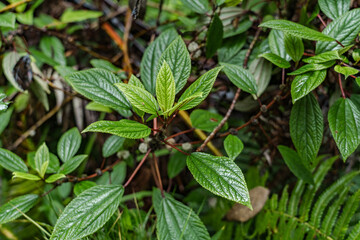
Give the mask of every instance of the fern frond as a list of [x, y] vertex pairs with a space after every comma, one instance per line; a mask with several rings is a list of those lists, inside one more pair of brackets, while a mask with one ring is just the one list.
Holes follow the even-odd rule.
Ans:
[[352, 230], [350, 233], [348, 238], [346, 239], [349, 240], [356, 240], [360, 239], [360, 221]]

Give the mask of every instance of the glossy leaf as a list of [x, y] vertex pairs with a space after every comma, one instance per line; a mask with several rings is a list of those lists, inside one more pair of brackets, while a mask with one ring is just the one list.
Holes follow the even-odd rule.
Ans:
[[334, 68], [335, 71], [345, 76], [345, 80], [346, 79], [351, 75], [354, 75], [359, 73], [359, 70], [355, 69], [355, 68], [337, 65]]
[[287, 74], [289, 75], [298, 75], [306, 73], [312, 71], [317, 71], [329, 68], [335, 64], [335, 61], [330, 61], [322, 63], [307, 64], [296, 70], [290, 73]]
[[66, 77], [66, 79], [72, 86], [76, 91], [93, 101], [103, 104], [105, 106], [115, 109], [130, 109], [130, 105], [122, 93], [114, 84], [122, 81], [119, 78], [111, 72], [103, 69], [91, 69], [69, 74]]
[[35, 194], [28, 194], [13, 199], [8, 202], [0, 207], [0, 224], [3, 224], [14, 220], [22, 216], [22, 213], [25, 213], [31, 209], [36, 203], [39, 197]]
[[72, 157], [63, 164], [59, 170], [60, 173], [64, 174], [68, 174], [72, 172], [77, 168], [79, 167], [82, 162], [86, 159], [87, 159], [88, 155], [77, 155]]
[[334, 20], [340, 16], [350, 10], [350, 4], [351, 0], [319, 0], [318, 3], [321, 10], [326, 15], [330, 18]]
[[66, 178], [66, 175], [65, 175], [61, 173], [59, 174], [54, 174], [48, 177], [45, 181], [47, 183], [51, 183], [55, 182], [60, 179], [65, 178]]
[[240, 168], [232, 161], [225, 157], [217, 157], [205, 153], [198, 152], [190, 154], [187, 159], [187, 166], [197, 182], [203, 187], [213, 193], [217, 195], [225, 198], [235, 202], [243, 204], [247, 206], [251, 209], [251, 206], [249, 194], [244, 177]]
[[322, 142], [323, 132], [323, 116], [319, 105], [314, 95], [310, 93], [295, 103], [291, 110], [290, 123], [290, 135], [300, 157], [304, 161], [304, 165], [307, 166], [311, 165], [316, 157], [319, 150]]
[[182, 3], [188, 8], [193, 11], [198, 13], [203, 14], [209, 11], [210, 9], [210, 8], [209, 4], [207, 0], [181, 0]]
[[355, 151], [358, 146], [360, 142], [360, 113], [356, 106], [350, 99], [346, 99], [340, 98], [331, 106], [328, 115], [329, 126], [334, 139], [339, 149], [344, 161]]
[[206, 47], [206, 56], [208, 59], [212, 57], [221, 46], [222, 44], [222, 40], [224, 32], [223, 28], [223, 24], [221, 20], [217, 14], [214, 15], [214, 16], [207, 32]]
[[8, 150], [1, 148], [0, 149], [0, 165], [7, 170], [13, 172], [28, 172], [28, 169], [26, 165], [22, 159], [19, 156], [12, 152]]
[[341, 60], [341, 57], [338, 50], [334, 50], [336, 51], [331, 51], [322, 53], [315, 56], [304, 59], [303, 60], [304, 62], [309, 63], [322, 63], [333, 60]]
[[309, 28], [297, 23], [286, 20], [271, 20], [263, 23], [258, 26], [261, 27], [265, 27], [283, 31], [284, 32], [293, 35], [293, 36], [309, 40], [318, 41], [334, 41], [334, 39], [333, 38], [322, 33]]
[[302, 41], [303, 40], [299, 38], [289, 34], [285, 34], [284, 39], [284, 43], [286, 52], [288, 53], [294, 62], [299, 62], [301, 59], [303, 55], [304, 51], [304, 45]]
[[320, 85], [325, 79], [327, 70], [323, 70], [319, 71], [313, 71], [303, 74], [296, 76], [291, 85], [291, 91], [292, 99], [293, 103], [305, 96]]
[[110, 136], [105, 142], [102, 148], [102, 154], [104, 158], [110, 157], [112, 155], [119, 151], [121, 147], [122, 147], [125, 140], [125, 138], [114, 135], [112, 136]]
[[[200, 109], [198, 109], [193, 111], [190, 115], [190, 117], [191, 123], [193, 127], [207, 132], [211, 132], [219, 125], [223, 118], [223, 116], [206, 110]], [[227, 127], [227, 122], [221, 130], [226, 130], [228, 126]]]
[[63, 239], [74, 240], [85, 237], [95, 232], [103, 226], [108, 221], [118, 208], [125, 189], [121, 186], [115, 185], [106, 185], [104, 186], [95, 186], [83, 192], [68, 204], [57, 221], [51, 236], [51, 240]]
[[275, 65], [281, 68], [286, 68], [284, 69], [291, 67], [290, 63], [284, 59], [275, 54], [271, 53], [265, 53], [259, 56], [262, 57], [263, 57]]
[[98, 132], [107, 133], [115, 135], [126, 138], [134, 139], [138, 139], [146, 137], [150, 135], [151, 131], [151, 129], [145, 125], [137, 122], [135, 121], [123, 119], [124, 120], [116, 121], [99, 121], [92, 124], [87, 127], [83, 132]]
[[36, 170], [39, 174], [41, 178], [43, 178], [45, 174], [47, 167], [50, 161], [50, 154], [48, 148], [44, 142], [38, 149], [35, 154], [35, 168]]
[[75, 127], [74, 127], [63, 134], [60, 139], [57, 145], [57, 151], [58, 155], [62, 161], [62, 162], [66, 162], [67, 161], [77, 153], [80, 147], [81, 143], [81, 136], [79, 130]]
[[192, 106], [191, 105], [193, 101], [196, 102], [201, 99], [203, 95], [202, 92], [198, 92], [193, 95], [186, 98], [182, 100], [177, 103], [170, 109], [167, 112], [163, 113], [164, 115], [171, 116], [174, 112], [179, 110], [183, 110], [184, 107], [185, 109], [188, 105]]
[[236, 136], [232, 135], [228, 135], [224, 141], [224, 147], [226, 152], [228, 156], [231, 160], [235, 160], [237, 156], [241, 153], [244, 147], [244, 146], [241, 140]]
[[254, 76], [247, 70], [240, 66], [231, 64], [221, 63], [222, 66], [224, 66], [224, 71], [227, 76], [232, 83], [239, 88], [244, 91], [252, 94], [256, 94], [258, 90]]
[[132, 74], [129, 80], [128, 84], [131, 85], [144, 89], [145, 89], [145, 88], [141, 81], [133, 74]]
[[156, 94], [159, 105], [162, 111], [165, 112], [170, 109], [173, 105], [175, 100], [175, 81], [173, 76], [172, 71], [167, 63], [164, 60], [163, 64], [158, 73], [156, 83]]
[[272, 29], [270, 32], [268, 39], [270, 49], [273, 54], [275, 54], [288, 61], [292, 60], [291, 59], [290, 55], [286, 52], [285, 45], [285, 34], [283, 31]]
[[21, 172], [13, 172], [13, 178], [19, 178], [28, 180], [33, 181], [38, 181], [42, 179], [38, 176], [32, 174]]
[[97, 185], [95, 182], [89, 181], [82, 181], [77, 183], [76, 183], [74, 187], [74, 194], [77, 196], [81, 195], [80, 194], [88, 189]]

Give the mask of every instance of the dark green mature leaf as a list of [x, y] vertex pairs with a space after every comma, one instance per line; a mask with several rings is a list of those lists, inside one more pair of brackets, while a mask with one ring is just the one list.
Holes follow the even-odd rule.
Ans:
[[333, 60], [341, 60], [341, 57], [338, 50], [334, 50], [334, 51], [325, 52], [315, 56], [304, 59], [303, 60], [304, 62], [309, 63], [322, 63], [327, 62]]
[[89, 156], [87, 155], [77, 155], [72, 157], [63, 164], [60, 169], [59, 172], [63, 174], [68, 174], [72, 172], [78, 167], [79, 167], [82, 162]]
[[15, 108], [11, 106], [10, 108], [9, 108], [5, 111], [0, 112], [0, 120], [1, 118], [0, 125], [0, 134], [5, 130], [9, 123], [14, 109]]
[[160, 212], [156, 212], [158, 217], [156, 228], [157, 226], [157, 237], [159, 240], [178, 239], [208, 240], [211, 239], [209, 234], [206, 228], [199, 218], [192, 209], [180, 202], [172, 198], [166, 197], [162, 199], [160, 206]]
[[350, 4], [351, 0], [320, 0], [318, 1], [321, 11], [325, 13], [325, 15], [326, 15], [333, 20], [334, 20], [340, 16], [350, 10]]
[[273, 53], [265, 53], [261, 55], [258, 57], [263, 57], [275, 65], [281, 68], [286, 68], [284, 69], [291, 67], [291, 64], [287, 61], [284, 59]]
[[217, 157], [205, 153], [198, 152], [190, 154], [187, 159], [187, 166], [197, 182], [203, 187], [213, 193], [217, 195], [225, 198], [235, 202], [243, 204], [251, 209], [252, 209], [249, 194], [244, 177], [241, 170], [234, 162], [229, 159], [225, 157]]
[[237, 156], [241, 153], [244, 147], [243, 143], [242, 142], [238, 137], [233, 135], [228, 135], [230, 136], [227, 136], [224, 142], [224, 147], [226, 152], [230, 159], [235, 160]]
[[104, 185], [102, 186], [95, 186], [83, 192], [76, 198], [69, 203], [64, 210], [57, 221], [50, 239], [53, 240], [61, 239], [74, 240], [79, 239], [87, 236], [95, 232], [103, 226], [108, 221], [118, 208], [125, 189], [121, 186], [115, 185]]
[[198, 13], [203, 14], [207, 12], [211, 9], [208, 1], [206, 0], [181, 0], [182, 3], [188, 8], [193, 11]]
[[43, 178], [45, 174], [50, 161], [50, 154], [47, 146], [44, 142], [38, 149], [35, 154], [35, 168], [36, 170], [39, 174], [41, 178]]
[[197, 97], [187, 103], [180, 108], [181, 110], [185, 110], [190, 109], [196, 106], [202, 102], [208, 95], [209, 94], [216, 79], [222, 67], [217, 67], [207, 72], [200, 77], [193, 83], [187, 88], [180, 98], [178, 102], [182, 102], [182, 101], [192, 97], [192, 96], [202, 93], [201, 97]]
[[173, 105], [175, 100], [175, 81], [173, 76], [172, 71], [167, 63], [164, 61], [158, 73], [156, 83], [156, 94], [159, 105], [162, 111], [165, 112], [170, 109]]
[[66, 64], [65, 49], [61, 41], [57, 38], [53, 36], [46, 36], [41, 39], [39, 47], [44, 54], [50, 58], [51, 58], [60, 65], [65, 66]]
[[156, 81], [158, 65], [161, 56], [169, 45], [173, 42], [172, 41], [178, 37], [176, 30], [170, 29], [165, 31], [149, 45], [144, 53], [141, 63], [140, 72], [141, 70], [141, 78], [145, 87], [148, 91], [154, 95], [156, 91]]
[[21, 158], [17, 155], [8, 150], [1, 148], [0, 149], [0, 164], [1, 166], [9, 171], [14, 172], [28, 172], [28, 169], [26, 165]]
[[286, 20], [271, 20], [263, 23], [258, 26], [261, 27], [265, 27], [283, 31], [284, 32], [300, 38], [316, 41], [334, 41], [334, 39], [333, 38], [322, 33], [306, 27], [300, 24]]
[[120, 150], [123, 145], [125, 138], [114, 135], [112, 136], [110, 136], [105, 142], [102, 148], [102, 154], [104, 158], [106, 158], [114, 154]]
[[329, 61], [322, 63], [307, 64], [296, 70], [290, 73], [287, 74], [289, 75], [298, 75], [306, 73], [312, 71], [317, 71], [329, 68], [335, 64], [336, 62], [332, 60], [333, 61]]
[[99, 121], [92, 124], [87, 127], [83, 132], [98, 132], [107, 133], [115, 135], [126, 138], [134, 139], [138, 139], [146, 137], [150, 135], [151, 131], [151, 129], [145, 125], [131, 120], [121, 119], [123, 120], [117, 121]]
[[8, 12], [0, 14], [0, 27], [16, 28], [15, 27], [16, 15], [14, 13], [10, 12]]
[[108, 185], [110, 181], [112, 185], [113, 184], [122, 185], [126, 177], [127, 167], [127, 165], [125, 161], [122, 161], [122, 162], [114, 166], [111, 172], [107, 172], [102, 175], [101, 177], [96, 180], [96, 183], [99, 185]]
[[279, 145], [278, 148], [286, 164], [294, 175], [298, 178], [310, 184], [314, 184], [314, 182], [312, 174], [302, 161], [302, 160], [297, 153], [293, 150], [285, 146]]
[[179, 173], [183, 171], [186, 165], [186, 155], [185, 155], [178, 151], [176, 151], [175, 154], [174, 154], [171, 156], [169, 161], [167, 167], [168, 176], [170, 179], [176, 177]]
[[[218, 126], [223, 118], [223, 116], [219, 114], [213, 113], [209, 111], [201, 109], [198, 109], [193, 111], [190, 115], [191, 122], [193, 127], [204, 131], [211, 132]], [[226, 123], [222, 129], [222, 130], [226, 130], [227, 129], [227, 125]]]
[[39, 197], [35, 194], [28, 194], [13, 199], [8, 202], [0, 207], [0, 224], [3, 224], [11, 221], [14, 220], [19, 217], [22, 216], [22, 213], [25, 213], [31, 209], [36, 203]]
[[67, 161], [75, 155], [78, 151], [80, 147], [81, 143], [81, 135], [79, 131], [76, 127], [74, 127], [63, 134], [60, 139], [57, 145], [57, 151], [58, 155], [62, 161], [62, 162], [66, 162]]
[[291, 57], [287, 53], [285, 47], [285, 34], [283, 31], [272, 29], [270, 32], [268, 39], [269, 45], [271, 52], [289, 61], [291, 60]]
[[304, 46], [302, 41], [303, 40], [290, 34], [285, 34], [284, 39], [284, 43], [286, 52], [288, 53], [294, 62], [299, 62], [301, 59], [303, 55], [304, 51]]
[[323, 116], [319, 105], [314, 95], [310, 93], [306, 96], [295, 103], [291, 111], [290, 122], [290, 135], [299, 155], [301, 159], [305, 161], [303, 165], [307, 166], [313, 162], [316, 157], [321, 145], [323, 133]]
[[161, 66], [160, 63], [162, 64], [165, 60], [169, 65], [171, 70], [174, 77], [176, 89], [177, 94], [185, 85], [190, 75], [191, 69], [191, 60], [186, 46], [180, 35], [169, 45], [161, 56], [159, 63], [159, 67]]
[[291, 85], [291, 92], [293, 103], [305, 96], [310, 92], [320, 85], [325, 79], [327, 70], [323, 70], [319, 71], [314, 71], [303, 74], [296, 76]]
[[329, 126], [332, 134], [337, 145], [339, 149], [344, 161], [355, 151], [358, 146], [360, 142], [360, 113], [356, 106], [350, 99], [346, 99], [340, 98], [330, 108], [328, 115]]
[[81, 195], [80, 194], [88, 189], [97, 185], [95, 182], [89, 181], [82, 181], [77, 183], [76, 183], [74, 187], [74, 194], [77, 196]]
[[225, 63], [221, 63], [222, 66], [224, 66], [224, 71], [225, 73], [233, 84], [244, 91], [252, 94], [256, 94], [258, 90], [257, 87], [256, 81], [253, 75], [247, 70], [237, 65], [229, 64]]
[[206, 56], [208, 59], [212, 57], [221, 46], [222, 44], [222, 40], [224, 32], [223, 29], [223, 24], [221, 20], [217, 14], [214, 15], [214, 16], [207, 32], [206, 49]]
[[122, 93], [114, 84], [122, 81], [119, 78], [111, 72], [103, 69], [90, 69], [70, 74], [66, 76], [66, 80], [70, 83], [75, 90], [86, 97], [94, 101], [117, 110], [118, 109], [130, 109], [130, 105]]
[[[335, 38], [341, 43], [345, 46], [350, 45], [353, 41], [360, 31], [360, 24], [358, 24], [360, 21], [360, 8], [356, 8], [344, 14], [336, 19], [327, 26], [323, 31], [323, 33]], [[316, 54], [334, 50], [342, 48], [339, 44], [335, 42], [323, 42], [321, 41], [316, 43]]]

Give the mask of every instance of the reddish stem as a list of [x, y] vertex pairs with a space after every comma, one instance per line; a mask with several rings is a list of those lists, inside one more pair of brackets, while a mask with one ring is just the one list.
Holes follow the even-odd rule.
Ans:
[[183, 131], [177, 133], [170, 136], [165, 139], [165, 141], [166, 141], [177, 136], [191, 132], [195, 130], [195, 128], [193, 128]]
[[341, 78], [341, 74], [339, 72], [338, 74], [338, 80], [341, 92], [343, 99], [347, 98], [346, 97], [342, 84]]
[[143, 164], [150, 153], [151, 151], [151, 149], [149, 149], [146, 154], [136, 168], [128, 180], [124, 185], [124, 188], [126, 188], [130, 183], [137, 173]]
[[182, 150], [178, 148], [174, 145], [164, 140], [162, 142], [166, 144], [167, 145], [168, 145], [173, 148], [182, 153], [188, 156], [191, 155], [189, 153], [185, 152]]

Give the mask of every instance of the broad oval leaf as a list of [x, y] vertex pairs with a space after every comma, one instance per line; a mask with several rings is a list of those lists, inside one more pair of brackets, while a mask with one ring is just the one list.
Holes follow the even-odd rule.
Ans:
[[321, 11], [325, 13], [325, 15], [334, 20], [340, 16], [348, 11], [349, 11], [350, 7], [351, 0], [319, 0], [318, 3], [321, 10]]
[[151, 129], [147, 126], [143, 124], [139, 123], [135, 121], [123, 119], [124, 120], [116, 121], [99, 121], [92, 124], [87, 127], [83, 132], [98, 132], [107, 133], [115, 135], [126, 138], [134, 139], [138, 139], [146, 137], [150, 135], [151, 131]]
[[75, 155], [79, 149], [81, 144], [81, 135], [79, 131], [76, 127], [74, 127], [63, 134], [60, 139], [57, 145], [57, 151], [58, 155], [62, 161], [62, 162], [66, 162], [67, 161]]
[[297, 23], [286, 20], [271, 20], [263, 23], [258, 26], [261, 27], [265, 27], [283, 31], [284, 32], [300, 38], [316, 41], [334, 41], [334, 39], [333, 38], [322, 33], [309, 28]]
[[206, 0], [181, 0], [181, 1], [185, 6], [191, 10], [201, 14], [203, 14], [207, 12], [211, 9], [208, 1]]
[[0, 27], [13, 28], [15, 28], [16, 16], [17, 15], [11, 12], [0, 13]]
[[162, 111], [165, 112], [170, 109], [173, 105], [175, 100], [175, 81], [173, 76], [172, 71], [166, 61], [164, 61], [163, 64], [158, 73], [156, 83], [156, 95], [158, 102], [159, 105]]
[[0, 149], [0, 164], [1, 166], [9, 171], [14, 172], [28, 172], [28, 169], [26, 165], [20, 157], [12, 152], [8, 150], [1, 148]]
[[103, 185], [101, 186], [95, 186], [83, 192], [68, 204], [57, 221], [50, 239], [55, 240], [59, 239], [76, 240], [87, 236], [95, 232], [103, 226], [108, 221], [118, 208], [125, 189], [121, 186], [115, 185]]
[[44, 177], [46, 170], [50, 161], [50, 154], [47, 146], [44, 142], [38, 149], [35, 154], [35, 168], [41, 177], [42, 178]]
[[54, 174], [48, 177], [45, 181], [47, 183], [51, 183], [55, 182], [60, 179], [65, 178], [66, 178], [66, 175], [65, 175], [61, 173], [59, 174]]
[[237, 156], [241, 153], [244, 147], [244, 146], [241, 140], [236, 136], [230, 134], [229, 137], [228, 135], [224, 141], [224, 147], [227, 154], [230, 159], [235, 160]]
[[296, 70], [290, 73], [287, 74], [289, 75], [297, 75], [306, 73], [312, 71], [317, 71], [329, 68], [335, 64], [336, 63], [333, 59], [332, 61], [329, 61], [321, 63], [317, 63], [307, 64]]
[[[341, 43], [345, 46], [350, 45], [356, 37], [360, 31], [360, 24], [358, 24], [360, 21], [360, 9], [358, 8], [350, 11], [344, 14], [329, 24], [323, 31], [323, 33], [335, 38]], [[323, 42], [321, 41], [316, 43], [316, 54], [334, 50], [342, 48], [339, 44], [335, 42]]]
[[4, 55], [4, 57], [2, 61], [2, 66], [4, 74], [7, 79], [17, 90], [22, 92], [23, 90], [19, 84], [16, 81], [13, 74], [13, 70], [17, 62], [20, 58], [20, 56], [17, 52], [13, 51], [10, 52]]
[[223, 24], [221, 20], [217, 14], [214, 15], [214, 16], [207, 32], [206, 45], [206, 56], [208, 59], [212, 57], [216, 53], [217, 49], [221, 47], [224, 32], [223, 28]]
[[351, 75], [354, 75], [359, 73], [359, 70], [355, 69], [356, 68], [351, 67], [336, 65], [334, 68], [335, 71], [345, 76], [345, 80], [346, 79]]
[[323, 116], [319, 105], [314, 95], [310, 93], [306, 96], [295, 103], [291, 110], [290, 123], [290, 135], [300, 157], [302, 159], [305, 161], [304, 165], [308, 165], [312, 163], [316, 157], [319, 150], [322, 142], [323, 130]]
[[310, 92], [316, 88], [324, 81], [326, 76], [327, 70], [323, 70], [319, 71], [314, 71], [303, 74], [296, 76], [291, 85], [291, 91], [292, 99], [293, 103], [305, 96]]
[[0, 224], [3, 224], [11, 221], [16, 219], [21, 216], [22, 216], [22, 213], [25, 213], [31, 209], [36, 203], [39, 197], [35, 194], [28, 194], [13, 199], [8, 202], [0, 207]]
[[104, 158], [106, 158], [114, 154], [119, 151], [121, 147], [122, 147], [125, 140], [125, 138], [114, 135], [112, 135], [106, 140], [102, 148], [102, 154]]
[[282, 31], [274, 29], [272, 29], [269, 34], [268, 40], [270, 49], [272, 53], [277, 55], [286, 60], [290, 61], [291, 59], [290, 55], [286, 52], [285, 45], [285, 36], [286, 34]]
[[296, 62], [300, 61], [303, 55], [304, 51], [304, 46], [302, 41], [303, 40], [299, 38], [289, 34], [285, 34], [284, 39], [284, 44], [287, 54], [289, 54], [293, 61]]
[[91, 69], [77, 72], [66, 75], [66, 79], [72, 86], [76, 91], [93, 101], [94, 101], [116, 110], [121, 109], [130, 109], [130, 105], [122, 93], [114, 84], [122, 81], [116, 76], [116, 75], [109, 71], [102, 69]]
[[273, 53], [265, 53], [261, 55], [258, 57], [263, 57], [275, 65], [281, 68], [285, 68], [284, 69], [291, 67], [291, 64], [287, 61], [279, 56]]
[[224, 71], [227, 76], [232, 83], [239, 88], [244, 91], [253, 94], [257, 94], [258, 89], [257, 86], [256, 81], [253, 75], [247, 70], [240, 66], [232, 64], [222, 63], [220, 64], [224, 67]]
[[356, 106], [350, 99], [346, 99], [340, 98], [331, 106], [328, 115], [329, 126], [334, 139], [339, 149], [344, 161], [355, 151], [358, 146], [360, 142], [360, 113]]
[[172, 198], [165, 196], [162, 200], [160, 204], [160, 210], [157, 214], [157, 237], [159, 240], [178, 239], [208, 240], [212, 239], [211, 238], [206, 228], [202, 222], [199, 217], [192, 209], [180, 202]]
[[89, 156], [84, 154], [82, 155], [80, 155], [74, 156], [64, 163], [59, 170], [60, 173], [64, 174], [68, 174], [72, 172], [77, 168], [78, 168], [83, 161]]
[[217, 157], [205, 153], [197, 152], [193, 153], [187, 157], [187, 166], [197, 182], [203, 187], [213, 193], [217, 195], [225, 198], [235, 202], [243, 204], [247, 206], [251, 209], [251, 206], [249, 194], [245, 179], [240, 168], [232, 161], [225, 157]]

